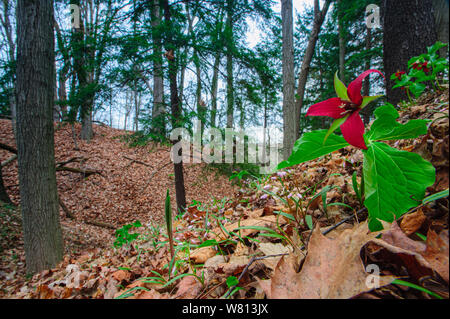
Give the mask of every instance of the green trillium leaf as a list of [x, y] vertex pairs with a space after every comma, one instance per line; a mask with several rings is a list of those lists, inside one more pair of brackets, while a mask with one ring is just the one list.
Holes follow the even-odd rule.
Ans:
[[327, 133], [327, 130], [319, 130], [306, 133], [299, 139], [295, 142], [292, 153], [289, 158], [278, 165], [277, 169], [281, 169], [302, 163], [319, 157], [340, 149], [349, 145], [343, 137], [331, 133], [324, 143], [324, 138]]
[[347, 89], [345, 85], [338, 77], [338, 72], [336, 72], [334, 78], [334, 85], [337, 96], [343, 100], [350, 101], [349, 97], [348, 96]]
[[382, 229], [382, 225], [379, 220], [390, 222], [399, 217], [413, 207], [419, 205], [424, 197], [426, 188], [434, 184], [435, 180], [435, 169], [432, 164], [425, 160], [419, 155], [411, 152], [401, 151], [391, 147], [384, 143], [376, 142], [372, 142], [364, 153], [364, 170], [363, 168], [364, 179], [365, 199], [364, 204], [367, 208], [369, 213], [369, 227], [371, 231], [377, 231]]
[[390, 140], [409, 139], [416, 138], [427, 133], [427, 121], [418, 119], [411, 120], [405, 124], [401, 124], [397, 122], [399, 115], [393, 104], [386, 103], [386, 104], [377, 108], [374, 113], [376, 118], [368, 132], [366, 132], [365, 136], [369, 143], [373, 141]]
[[364, 96], [363, 99], [362, 103], [360, 107], [361, 109], [363, 108], [373, 101], [383, 96], [384, 95], [379, 95], [375, 96]]

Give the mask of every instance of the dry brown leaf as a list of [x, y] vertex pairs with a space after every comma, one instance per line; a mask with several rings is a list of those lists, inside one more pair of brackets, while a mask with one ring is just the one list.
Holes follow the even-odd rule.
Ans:
[[131, 299], [168, 299], [168, 298], [167, 294], [162, 294], [156, 291], [156, 290], [151, 289], [147, 291], [143, 291], [136, 295]]
[[[367, 287], [366, 282], [369, 274], [365, 272], [364, 266], [360, 257], [362, 247], [376, 236], [376, 233], [369, 233], [367, 221], [356, 226], [351, 230], [345, 230], [337, 239], [330, 239], [322, 235], [318, 227], [313, 231], [308, 247], [308, 253], [300, 273], [296, 273], [294, 268], [282, 257], [276, 268], [272, 280], [270, 294], [272, 298], [312, 299], [320, 299], [327, 298], [335, 299], [350, 298], [372, 289]], [[380, 287], [389, 284], [395, 277], [382, 276], [380, 280]]]
[[217, 252], [211, 247], [201, 247], [201, 248], [194, 250], [190, 255], [190, 259], [195, 263], [200, 263], [198, 264], [204, 263], [210, 258], [214, 257], [215, 256]]
[[118, 270], [112, 274], [112, 277], [119, 282], [121, 282], [125, 280], [129, 280], [131, 277], [131, 273], [125, 270]]
[[[281, 243], [260, 243], [259, 245], [259, 249], [263, 252], [265, 256], [282, 254], [291, 252], [292, 250], [290, 247], [282, 245]], [[271, 269], [275, 269], [275, 268], [282, 256], [277, 256], [279, 257], [272, 257], [263, 259], [260, 261], [269, 268]]]
[[423, 213], [422, 209], [419, 209], [415, 212], [410, 214], [404, 215], [404, 216], [400, 224], [400, 228], [404, 231], [406, 235], [410, 235], [414, 233], [418, 230], [419, 230], [422, 225], [426, 219], [426, 217]]
[[427, 260], [436, 272], [448, 283], [449, 281], [449, 241], [448, 230], [444, 231], [438, 236], [434, 230], [430, 229], [427, 234], [427, 240], [426, 242], [427, 246], [425, 252], [421, 253], [423, 257]]
[[200, 282], [195, 277], [191, 276], [185, 276], [179, 283], [177, 292], [174, 297], [176, 299], [193, 299], [198, 296], [201, 292], [202, 290], [202, 286]]

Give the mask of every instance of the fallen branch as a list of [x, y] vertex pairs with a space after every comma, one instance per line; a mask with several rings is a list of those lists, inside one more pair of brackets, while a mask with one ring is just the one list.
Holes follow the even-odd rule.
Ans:
[[110, 224], [97, 221], [91, 220], [84, 220], [84, 223], [100, 227], [105, 228], [111, 229], [115, 230], [116, 228], [116, 227]]
[[59, 198], [59, 203], [63, 211], [65, 212], [66, 216], [67, 217], [71, 219], [75, 219], [75, 217], [71, 211], [69, 210], [60, 197]]
[[13, 147], [6, 144], [0, 142], [0, 148], [8, 151], [12, 153], [16, 154], [18, 153], [17, 149]]
[[16, 159], [17, 159], [17, 154], [14, 155], [8, 159], [4, 161], [1, 163], [1, 167], [4, 167]]
[[154, 167], [144, 162], [140, 161], [136, 159], [131, 158], [126, 156], [122, 156], [126, 159], [130, 160], [131, 162], [128, 166], [134, 163], [140, 164], [145, 166], [148, 167], [152, 168]]
[[60, 167], [56, 167], [56, 171], [66, 171], [83, 174], [84, 175], [87, 177], [94, 174], [98, 174], [103, 176], [100, 170], [81, 169], [71, 167], [61, 166]]
[[82, 161], [86, 161], [87, 159], [83, 157], [74, 157], [70, 159], [65, 161], [55, 163], [57, 167], [61, 167], [73, 162]]

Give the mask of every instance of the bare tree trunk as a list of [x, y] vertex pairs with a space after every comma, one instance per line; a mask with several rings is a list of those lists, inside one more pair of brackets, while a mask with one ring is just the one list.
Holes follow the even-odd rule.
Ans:
[[233, 31], [233, 20], [234, 0], [227, 0], [227, 9], [226, 34], [227, 50], [226, 54], [227, 86], [227, 121], [226, 128], [233, 128], [234, 116], [234, 93], [233, 60], [233, 48], [234, 44]]
[[212, 81], [211, 94], [211, 127], [216, 127], [217, 107], [218, 86], [219, 66], [220, 68], [221, 53], [217, 51], [215, 58], [213, 73]]
[[283, 44], [283, 124], [283, 157], [286, 161], [291, 154], [297, 135], [296, 127], [297, 127], [295, 114], [295, 84], [294, 57], [293, 34], [293, 7], [292, 0], [282, 0], [282, 22]]
[[63, 252], [63, 241], [59, 218], [59, 210], [55, 170], [54, 147], [54, 130], [52, 116], [54, 101], [54, 68], [53, 1], [49, 0], [17, 0], [17, 30], [18, 40], [17, 63], [17, 138], [18, 160], [20, 193], [26, 263], [28, 273], [38, 272], [53, 267], [62, 260]]
[[160, 0], [153, 0], [152, 30], [154, 58], [153, 67], [154, 71], [153, 80], [153, 104], [152, 117], [154, 124], [153, 128], [158, 135], [165, 136], [165, 126], [164, 115], [165, 111], [164, 100], [164, 83], [163, 72], [162, 49], [162, 44], [161, 37], [159, 33], [159, 29], [161, 24], [161, 15]]
[[[449, 0], [433, 0], [433, 4], [435, 21], [437, 36], [437, 40], [444, 43], [449, 43]], [[448, 50], [448, 46], [447, 48], [443, 47], [445, 48], [440, 49], [439, 53], [441, 57], [446, 57]]]
[[321, 11], [319, 5], [319, 0], [314, 0], [314, 22], [313, 26], [305, 53], [302, 63], [298, 81], [297, 95], [296, 108], [295, 120], [296, 126], [296, 139], [299, 138], [300, 126], [299, 128], [300, 120], [301, 110], [303, 106], [306, 84], [309, 72], [310, 65], [314, 54], [316, 44], [320, 31], [322, 25], [330, 5], [331, 0], [326, 0], [326, 1]]
[[[170, 90], [172, 118], [172, 125], [174, 128], [179, 127], [181, 116], [181, 105], [178, 93], [177, 78], [177, 66], [175, 58], [168, 56]], [[177, 207], [178, 211], [183, 212], [186, 208], [186, 196], [184, 183], [183, 166], [183, 162], [178, 163], [174, 163], [175, 184]], [[162, 0], [166, 25], [171, 25], [171, 14], [168, 0]], [[173, 39], [173, 35], [169, 32], [167, 38], [166, 45], [171, 52], [175, 52], [175, 45], [172, 43]]]
[[[346, 39], [342, 16], [343, 14], [342, 12], [338, 11], [338, 23], [339, 45], [339, 77], [345, 84], [345, 65], [346, 45]], [[343, 0], [338, 0], [340, 4]]]
[[386, 75], [386, 95], [389, 102], [395, 104], [407, 98], [401, 89], [391, 89], [396, 83], [390, 79], [391, 75], [399, 70], [406, 70], [408, 59], [426, 52], [427, 47], [435, 43], [437, 39], [433, 13], [432, 0], [423, 0], [419, 1], [413, 0], [404, 0], [400, 1], [390, 0], [385, 0], [383, 10], [384, 17], [383, 36], [383, 56], [384, 68]]

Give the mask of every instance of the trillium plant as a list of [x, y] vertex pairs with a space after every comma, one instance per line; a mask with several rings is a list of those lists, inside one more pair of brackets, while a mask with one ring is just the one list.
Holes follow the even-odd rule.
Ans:
[[[303, 134], [296, 142], [290, 157], [278, 165], [278, 170], [315, 159], [350, 145], [362, 150], [364, 156], [360, 195], [369, 213], [369, 228], [373, 231], [382, 230], [382, 221], [391, 222], [405, 213], [411, 208], [420, 204], [425, 194], [426, 188], [434, 184], [435, 178], [435, 168], [427, 161], [417, 154], [391, 147], [382, 141], [409, 139], [416, 138], [427, 133], [427, 121], [418, 119], [411, 120], [403, 125], [398, 122], [399, 114], [393, 105], [387, 103], [375, 109], [375, 120], [368, 131], [366, 131], [359, 112], [370, 103], [381, 96], [361, 96], [362, 81], [370, 74], [375, 73], [385, 77], [379, 70], [366, 70], [346, 87], [335, 73], [334, 84], [337, 97], [326, 100], [313, 105], [308, 109], [306, 116], [327, 116], [335, 119], [328, 130], [317, 130]], [[333, 133], [339, 128], [343, 136]]]

